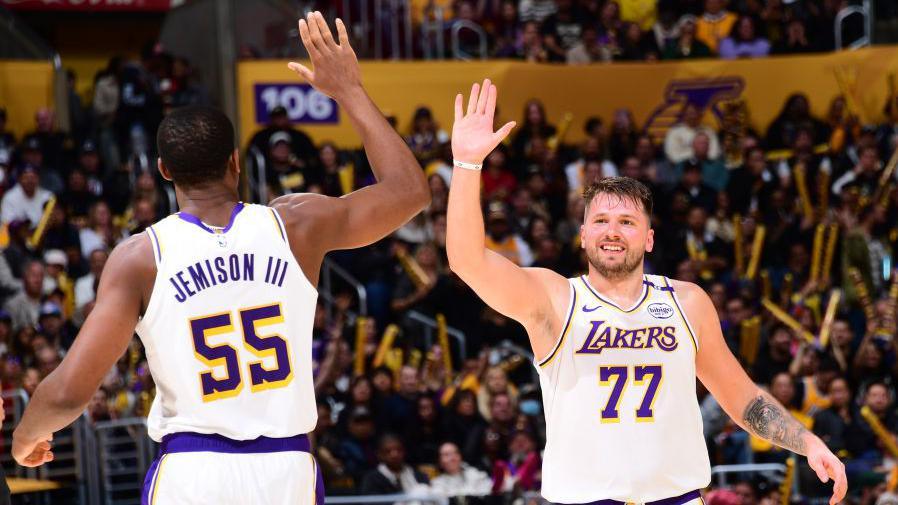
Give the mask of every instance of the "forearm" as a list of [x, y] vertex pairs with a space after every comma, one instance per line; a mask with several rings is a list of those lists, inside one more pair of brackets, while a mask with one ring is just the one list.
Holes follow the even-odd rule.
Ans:
[[403, 140], [390, 125], [376, 105], [362, 87], [347, 93], [338, 100], [342, 110], [346, 113], [361, 138], [373, 172], [378, 182], [388, 181], [401, 183], [401, 191], [408, 191], [414, 194], [428, 191], [425, 177], [419, 164]]
[[76, 398], [66, 392], [64, 386], [52, 374], [40, 383], [30, 401], [19, 424], [15, 429], [14, 437], [24, 440], [32, 440], [56, 432], [74, 422], [83, 412], [89, 401]]
[[466, 270], [479, 267], [483, 262], [485, 247], [485, 228], [480, 203], [480, 172], [466, 169], [454, 169], [449, 195], [447, 219], [447, 234], [446, 241], [448, 258], [452, 270], [460, 274]]
[[802, 455], [807, 455], [808, 450], [812, 444], [822, 443], [819, 438], [809, 431], [782, 406], [779, 402], [766, 392], [758, 388], [754, 396], [744, 404], [741, 410], [741, 415], [737, 421], [740, 426], [754, 435], [778, 446]]

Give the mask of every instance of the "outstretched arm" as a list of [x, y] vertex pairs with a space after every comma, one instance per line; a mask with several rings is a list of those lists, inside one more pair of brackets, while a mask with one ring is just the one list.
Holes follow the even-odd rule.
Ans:
[[744, 429], [759, 437], [776, 445], [807, 457], [809, 464], [823, 483], [833, 478], [834, 488], [830, 503], [835, 504], [843, 499], [847, 491], [847, 484], [844, 465], [826, 446], [819, 438], [807, 430], [774, 398], [752, 382], [725, 344], [716, 311], [708, 295], [695, 284], [674, 281], [673, 286], [683, 303], [684, 308], [698, 335], [699, 348], [696, 360], [697, 376], [734, 421]]
[[[570, 290], [565, 279], [550, 270], [519, 267], [504, 257], [485, 248], [485, 232], [480, 197], [480, 170], [456, 167], [453, 172], [449, 195], [447, 223], [447, 250], [450, 268], [476, 292], [485, 302], [499, 312], [519, 322], [527, 329], [536, 358], [540, 360], [550, 351], [562, 323], [556, 314], [566, 309]], [[473, 84], [466, 112], [463, 111], [463, 99], [461, 93], [455, 97], [455, 121], [452, 134], [452, 148], [455, 161], [479, 166], [486, 157], [510, 132], [515, 123], [508, 123], [497, 132], [493, 133], [493, 121], [498, 89], [486, 79], [482, 86]], [[554, 299], [566, 306], [558, 309], [551, 306]]]
[[151, 285], [156, 272], [149, 239], [142, 233], [132, 237], [117, 247], [109, 257], [100, 280], [95, 306], [79, 332], [71, 348], [58, 368], [40, 383], [26, 409], [21, 421], [14, 431], [12, 455], [21, 466], [38, 466], [53, 459], [50, 445], [53, 433], [67, 426], [80, 416], [101, 383], [103, 378], [125, 351], [133, 336], [144, 301], [144, 288]]
[[337, 198], [304, 194], [283, 196], [273, 202], [290, 225], [295, 222], [303, 229], [304, 247], [315, 247], [322, 254], [331, 250], [361, 247], [381, 239], [405, 223], [429, 204], [430, 194], [423, 171], [404, 141], [392, 128], [362, 87], [358, 61], [349, 41], [347, 31], [341, 20], [336, 21], [339, 43], [335, 41], [323, 16], [318, 11], [299, 21], [299, 30], [303, 43], [311, 58], [313, 70], [293, 61], [288, 65], [319, 91], [333, 98], [348, 117], [361, 138], [378, 183]]

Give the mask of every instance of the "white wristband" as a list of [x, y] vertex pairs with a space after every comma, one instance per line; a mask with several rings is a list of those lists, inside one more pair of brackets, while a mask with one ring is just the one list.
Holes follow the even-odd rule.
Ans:
[[482, 164], [475, 164], [464, 162], [457, 160], [452, 160], [455, 167], [471, 170], [479, 171], [482, 170]]

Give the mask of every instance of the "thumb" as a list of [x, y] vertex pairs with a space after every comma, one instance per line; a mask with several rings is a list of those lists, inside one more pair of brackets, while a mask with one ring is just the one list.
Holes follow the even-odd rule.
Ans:
[[288, 63], [288, 68], [296, 72], [302, 76], [305, 80], [311, 83], [313, 79], [313, 75], [312, 71], [305, 66], [301, 64], [294, 62]]
[[498, 143], [505, 139], [512, 130], [516, 125], [516, 121], [510, 121], [501, 127], [494, 135]]

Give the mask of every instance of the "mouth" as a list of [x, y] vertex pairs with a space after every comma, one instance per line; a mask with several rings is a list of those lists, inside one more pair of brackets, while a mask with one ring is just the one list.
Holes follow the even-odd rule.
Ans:
[[600, 244], [599, 249], [604, 252], [611, 254], [619, 254], [625, 252], [625, 247], [619, 244], [615, 244]]

